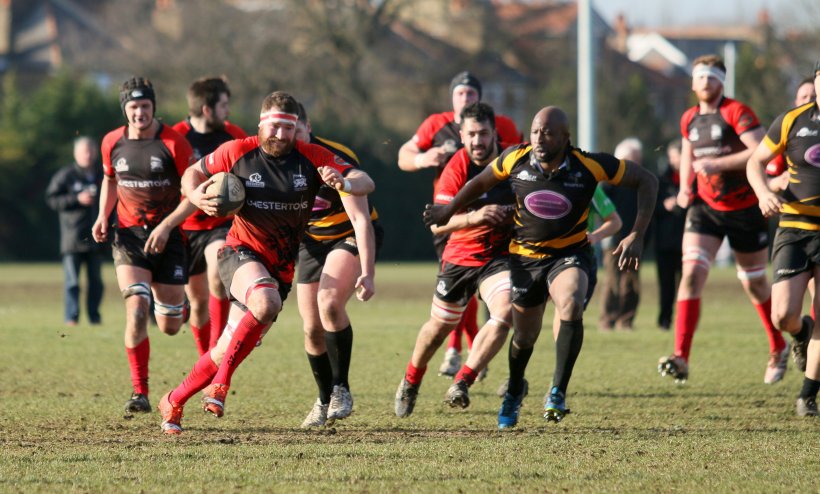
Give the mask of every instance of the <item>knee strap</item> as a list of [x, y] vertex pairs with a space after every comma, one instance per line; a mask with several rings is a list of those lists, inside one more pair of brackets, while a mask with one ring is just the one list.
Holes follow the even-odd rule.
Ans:
[[461, 318], [467, 306], [455, 307], [444, 306], [441, 302], [434, 298], [431, 307], [431, 317], [445, 324], [457, 325]]
[[687, 247], [683, 254], [682, 259], [683, 263], [692, 263], [702, 267], [708, 270], [711, 267], [712, 261], [710, 254], [705, 250], [699, 247]]
[[123, 299], [126, 299], [132, 296], [137, 296], [144, 297], [145, 299], [150, 301], [151, 296], [150, 287], [147, 283], [142, 282], [138, 282], [128, 286], [127, 288], [121, 291]]
[[494, 325], [500, 329], [505, 330], [509, 330], [511, 326], [511, 323], [495, 316], [491, 315], [487, 323]]
[[259, 289], [268, 289], [279, 290], [279, 283], [275, 278], [271, 277], [263, 277], [257, 279], [253, 281], [247, 289], [245, 294], [244, 303], [247, 306], [249, 298], [253, 292]]
[[155, 300], [154, 303], [154, 312], [156, 315], [160, 315], [173, 318], [183, 318], [186, 310], [190, 305], [186, 299], [182, 304], [176, 305], [169, 305], [161, 303]]
[[746, 281], [760, 278], [766, 276], [766, 266], [765, 265], [761, 266], [754, 266], [746, 268], [743, 268], [739, 266], [736, 267], [737, 271], [737, 275], [738, 279], [742, 281]]

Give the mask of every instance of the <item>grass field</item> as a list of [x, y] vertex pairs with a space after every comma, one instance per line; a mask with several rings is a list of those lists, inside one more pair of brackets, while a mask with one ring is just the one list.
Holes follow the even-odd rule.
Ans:
[[[369, 304], [350, 302], [355, 334], [352, 382], [356, 414], [331, 429], [305, 432], [298, 427], [317, 395], [304, 353], [295, 299], [288, 300], [279, 321], [235, 376], [225, 418], [217, 420], [202, 413], [195, 399], [188, 404], [181, 438], [162, 437], [158, 414], [125, 417], [121, 409], [131, 390], [122, 342], [124, 313], [110, 266], [106, 267], [107, 287], [102, 326], [62, 327], [61, 269], [58, 264], [0, 265], [0, 404], [0, 492], [187, 492], [191, 491], [538, 492], [817, 492], [820, 421], [796, 418], [793, 403], [803, 377], [791, 368], [783, 382], [769, 387], [761, 383], [769, 346], [756, 314], [746, 300], [732, 270], [715, 270], [707, 288], [701, 327], [695, 338], [689, 383], [681, 386], [657, 375], [657, 358], [672, 351], [672, 334], [657, 330], [654, 266], [644, 267], [643, 298], [635, 332], [598, 333], [596, 299], [589, 307], [585, 342], [567, 397], [573, 412], [561, 424], [547, 424], [539, 413], [555, 358], [549, 331], [543, 333], [527, 371], [532, 393], [525, 401], [518, 429], [500, 434], [495, 428], [499, 401], [494, 392], [506, 375], [506, 352], [492, 363], [487, 381], [473, 386], [471, 408], [454, 412], [441, 402], [449, 382], [435, 375], [441, 352], [433, 360], [412, 417], [400, 420], [393, 415], [393, 397], [409, 357], [418, 327], [427, 318], [435, 273], [433, 264], [379, 264], [376, 296]], [[182, 379], [197, 357], [189, 330], [170, 338], [151, 328], [151, 404]]]

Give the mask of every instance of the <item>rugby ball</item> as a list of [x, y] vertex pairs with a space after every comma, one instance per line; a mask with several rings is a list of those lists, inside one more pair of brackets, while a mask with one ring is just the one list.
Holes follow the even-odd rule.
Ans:
[[234, 214], [239, 211], [244, 203], [245, 197], [245, 190], [240, 178], [230, 173], [220, 172], [211, 177], [212, 182], [206, 189], [207, 194], [215, 194], [218, 205], [217, 215], [222, 217]]

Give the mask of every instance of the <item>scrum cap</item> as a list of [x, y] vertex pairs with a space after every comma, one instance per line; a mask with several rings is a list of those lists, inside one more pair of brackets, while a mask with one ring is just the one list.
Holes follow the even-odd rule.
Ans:
[[481, 98], [482, 90], [480, 81], [472, 74], [468, 71], [464, 71], [456, 75], [452, 80], [450, 86], [450, 91], [451, 95], [457, 87], [462, 86], [466, 86], [470, 87], [474, 89], [478, 92], [479, 98]]
[[156, 105], [155, 94], [151, 82], [148, 80], [143, 78], [135, 77], [123, 83], [119, 96], [121, 108], [125, 115], [125, 105], [130, 101], [141, 99], [149, 99], [152, 103], [155, 112], [156, 110]]

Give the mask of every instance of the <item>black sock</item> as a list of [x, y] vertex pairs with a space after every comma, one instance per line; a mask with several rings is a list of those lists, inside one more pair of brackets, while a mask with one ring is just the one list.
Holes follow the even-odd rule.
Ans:
[[569, 321], [561, 320], [556, 345], [556, 359], [555, 372], [553, 380], [553, 386], [557, 386], [561, 391], [565, 393], [576, 361], [582, 347], [584, 327], [583, 320]]
[[328, 404], [330, 401], [330, 396], [332, 392], [332, 374], [331, 367], [327, 352], [317, 356], [307, 354], [310, 366], [319, 391], [319, 399], [322, 404]]
[[514, 396], [520, 396], [523, 392], [525, 371], [529, 360], [533, 352], [533, 347], [523, 349], [516, 346], [513, 339], [510, 343], [509, 348], [509, 375], [508, 393]]
[[325, 340], [333, 376], [333, 385], [342, 385], [349, 390], [348, 376], [350, 365], [352, 352], [353, 334], [352, 328], [349, 324], [345, 329], [337, 332], [331, 332], [325, 331]]
[[820, 381], [816, 381], [811, 379], [807, 377], [804, 377], [803, 385], [799, 397], [802, 398], [816, 398], [817, 394], [820, 389]]
[[812, 335], [813, 331], [813, 320], [808, 317], [804, 317], [801, 322], [801, 329], [799, 333], [794, 335], [794, 339], [799, 342], [804, 342], [810, 339]]

